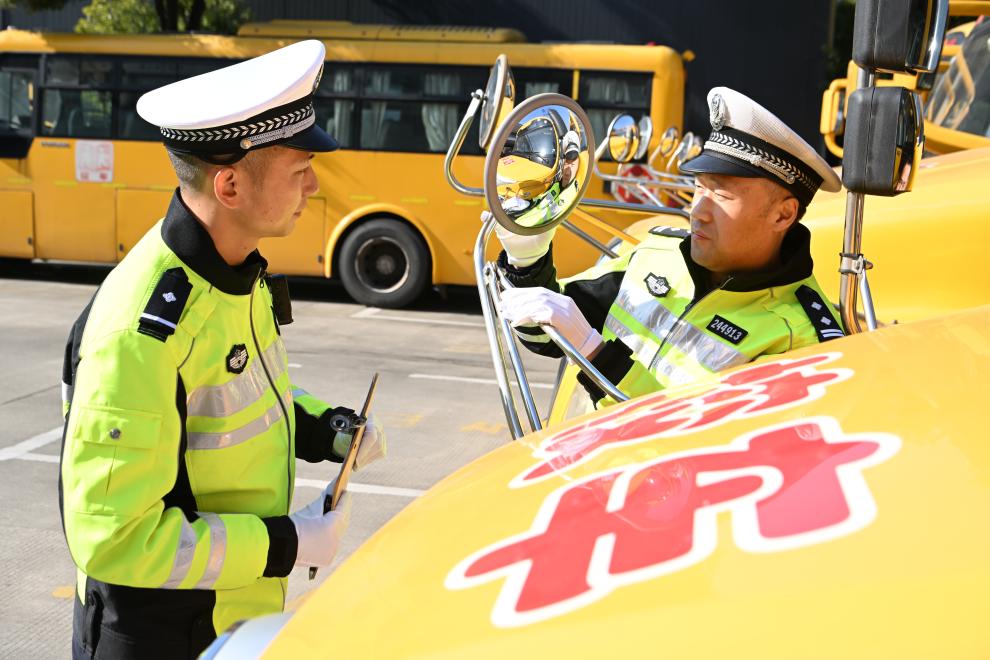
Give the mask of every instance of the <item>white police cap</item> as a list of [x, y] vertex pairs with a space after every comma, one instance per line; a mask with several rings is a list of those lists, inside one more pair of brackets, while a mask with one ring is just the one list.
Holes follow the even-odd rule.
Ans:
[[726, 87], [716, 87], [709, 91], [708, 98], [712, 131], [700, 155], [682, 164], [681, 171], [691, 174], [721, 174], [745, 177], [764, 177], [776, 182], [792, 193], [802, 205], [807, 205], [819, 188], [833, 193], [841, 189], [841, 182], [837, 174], [811, 146], [777, 117], [747, 96]]
[[159, 127], [166, 147], [173, 151], [192, 154], [211, 161], [223, 156], [225, 164], [234, 161], [252, 149], [278, 145], [316, 152], [332, 151], [338, 146], [335, 140], [316, 124], [312, 98], [319, 83], [325, 57], [325, 48], [319, 40], [306, 40], [228, 67], [176, 82], [146, 93], [137, 102], [137, 112], [142, 118]]

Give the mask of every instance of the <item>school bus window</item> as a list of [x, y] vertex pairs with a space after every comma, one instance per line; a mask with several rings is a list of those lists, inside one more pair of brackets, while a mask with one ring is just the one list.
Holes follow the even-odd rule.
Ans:
[[981, 136], [990, 137], [990, 22], [975, 27], [962, 49], [953, 59], [945, 74], [939, 77], [930, 97], [926, 109], [926, 118], [939, 126]]
[[573, 72], [569, 70], [542, 69], [519, 67], [513, 67], [513, 75], [518, 92], [522, 94], [522, 99], [543, 93], [559, 93], [569, 96], [573, 96]]
[[159, 129], [141, 118], [136, 111], [136, 105], [138, 98], [144, 93], [140, 91], [134, 92], [119, 92], [117, 103], [117, 113], [115, 137], [127, 140], [160, 141], [161, 137]]
[[10, 131], [19, 132], [31, 130], [33, 121], [34, 93], [34, 77], [33, 72], [0, 70], [0, 131]]
[[353, 134], [354, 130], [355, 100], [322, 98], [318, 97], [313, 101], [316, 115], [316, 123], [323, 128], [336, 139], [341, 148], [352, 148], [354, 144]]
[[109, 59], [99, 59], [52, 56], [47, 59], [45, 85], [59, 86], [111, 87], [113, 79], [113, 61]]
[[111, 91], [58, 89], [45, 89], [43, 99], [42, 134], [47, 136], [62, 137], [109, 138], [112, 112], [112, 95]]
[[594, 135], [598, 138], [604, 135], [610, 121], [618, 113], [625, 112], [632, 115], [638, 120], [650, 114], [650, 91], [651, 77], [647, 74], [581, 71], [579, 88], [579, 98], [591, 121]]
[[179, 61], [172, 59], [143, 59], [125, 59], [120, 61], [120, 78], [118, 86], [122, 89], [149, 90], [177, 81], [181, 77], [185, 77], [184, 73], [180, 76]]

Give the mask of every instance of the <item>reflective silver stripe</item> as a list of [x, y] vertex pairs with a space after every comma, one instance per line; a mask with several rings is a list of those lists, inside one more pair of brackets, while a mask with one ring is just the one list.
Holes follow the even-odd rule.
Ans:
[[610, 314], [606, 317], [605, 327], [613, 332], [617, 338], [629, 347], [632, 352], [635, 359], [645, 365], [649, 365], [654, 355], [658, 349], [658, 344], [650, 339], [637, 334], [627, 327], [617, 318]]
[[[267, 378], [261, 360], [253, 360], [248, 368], [241, 374], [224, 384], [197, 388], [187, 398], [187, 415], [219, 418], [227, 417], [238, 412], [259, 399], [269, 387]], [[269, 367], [273, 382], [277, 380], [285, 370], [286, 353], [283, 341], [279, 338], [263, 354], [264, 363]]]
[[142, 313], [141, 318], [147, 319], [174, 329], [176, 329], [177, 325], [160, 317], [146, 313]]
[[[678, 318], [648, 293], [637, 289], [622, 289], [616, 299], [618, 305], [653, 333], [658, 347], [663, 341], [677, 348], [691, 359], [701, 364], [710, 371], [718, 371], [751, 361], [748, 356], [691, 324]], [[652, 369], [656, 367], [651, 362], [659, 359], [658, 354], [651, 359], [639, 359]], [[630, 341], [623, 340], [631, 346]]]
[[182, 582], [186, 578], [194, 558], [197, 541], [197, 536], [191, 524], [183, 516], [182, 527], [172, 569], [168, 578], [160, 588], [177, 589]]
[[210, 552], [203, 575], [194, 588], [201, 589], [211, 589], [222, 571], [226, 550], [226, 528], [221, 518], [216, 513], [199, 513], [200, 517], [208, 524], [210, 535]]
[[[242, 443], [265, 432], [282, 418], [281, 404], [276, 403], [263, 414], [245, 425], [228, 432], [189, 432], [188, 437], [188, 448], [192, 450], [208, 450], [225, 448]], [[290, 400], [287, 405], [292, 405]]]
[[291, 391], [292, 398], [297, 398], [301, 396], [306, 396], [310, 393], [302, 388], [297, 387], [293, 387]]

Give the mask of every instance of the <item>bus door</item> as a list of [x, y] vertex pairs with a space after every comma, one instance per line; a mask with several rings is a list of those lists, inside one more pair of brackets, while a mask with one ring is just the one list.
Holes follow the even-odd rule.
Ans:
[[41, 100], [41, 119], [37, 139], [28, 158], [28, 175], [34, 180], [36, 253], [38, 258], [110, 262], [116, 261], [115, 228], [115, 184], [118, 180], [112, 136], [114, 63], [110, 58], [95, 56], [49, 55], [44, 58]]
[[37, 74], [39, 57], [35, 55], [0, 55], [0, 257], [30, 258], [34, 256], [33, 195], [31, 188], [31, 181], [26, 172], [26, 158], [32, 146], [35, 126], [35, 110], [37, 102]]

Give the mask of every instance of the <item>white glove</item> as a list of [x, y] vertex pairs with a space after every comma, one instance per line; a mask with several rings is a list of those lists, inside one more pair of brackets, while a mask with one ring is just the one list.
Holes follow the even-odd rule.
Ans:
[[[354, 469], [359, 470], [375, 461], [385, 457], [387, 451], [385, 431], [381, 426], [376, 423], [375, 415], [369, 415], [361, 442], [357, 452]], [[353, 434], [336, 433], [333, 443], [333, 451], [340, 456], [345, 456], [353, 438]]]
[[341, 540], [349, 524], [351, 509], [350, 495], [345, 492], [341, 497], [335, 510], [323, 514], [325, 498], [331, 495], [336, 482], [335, 478], [316, 499], [304, 508], [289, 515], [295, 527], [298, 541], [298, 548], [295, 562], [295, 566], [325, 567], [331, 564], [339, 548]]
[[551, 325], [585, 357], [589, 358], [604, 342], [602, 335], [592, 328], [571, 298], [541, 287], [507, 288], [502, 294], [500, 308], [501, 313], [511, 325]]
[[[516, 234], [506, 229], [495, 220], [495, 233], [505, 250], [509, 264], [515, 267], [520, 268], [532, 265], [547, 253], [556, 230], [555, 228], [541, 234], [529, 236]], [[486, 210], [481, 212], [481, 219], [483, 223], [492, 217], [490, 212]]]

